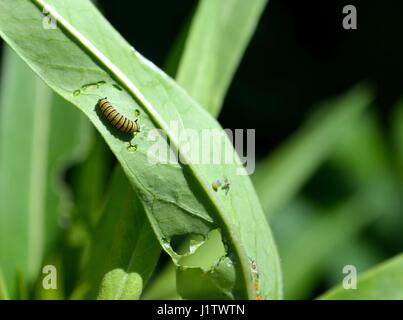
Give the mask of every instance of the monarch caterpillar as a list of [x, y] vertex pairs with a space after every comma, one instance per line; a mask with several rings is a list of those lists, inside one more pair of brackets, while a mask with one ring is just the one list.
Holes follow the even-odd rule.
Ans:
[[118, 112], [116, 110], [110, 103], [106, 98], [102, 98], [104, 99], [99, 99], [97, 104], [103, 114], [108, 122], [114, 127], [120, 131], [124, 133], [131, 133], [140, 132], [140, 126], [137, 122], [137, 118], [135, 121], [130, 120]]

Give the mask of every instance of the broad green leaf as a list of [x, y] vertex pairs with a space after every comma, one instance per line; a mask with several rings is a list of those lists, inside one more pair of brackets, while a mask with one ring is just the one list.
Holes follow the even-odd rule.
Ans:
[[370, 103], [371, 98], [369, 92], [362, 87], [357, 87], [346, 94], [330, 101], [325, 102], [320, 107], [320, 112], [316, 115], [288, 141], [261, 163], [253, 176], [253, 181], [264, 210], [269, 218], [277, 212], [288, 201], [293, 197], [323, 161], [328, 157], [347, 128], [353, 126], [365, 107]]
[[[160, 243], [177, 264], [183, 255], [174, 251], [173, 244], [184, 237], [194, 237], [202, 242], [213, 229], [220, 229], [227, 248], [226, 255], [233, 260], [236, 277], [232, 292], [234, 298], [254, 298], [252, 271], [249, 259], [253, 259], [260, 271], [260, 287], [264, 298], [281, 298], [281, 277], [276, 249], [268, 226], [250, 180], [245, 175], [245, 170], [238, 160], [231, 164], [203, 165], [189, 161], [196, 158], [194, 145], [184, 133], [186, 129], [193, 129], [201, 136], [202, 130], [222, 130], [217, 122], [194, 101], [184, 90], [127, 44], [88, 1], [35, 0], [8, 0], [0, 3], [0, 34], [47, 83], [52, 89], [81, 109], [93, 123], [103, 136], [120, 163], [139, 197]], [[128, 147], [127, 138], [114, 132], [93, 108], [100, 97], [107, 97], [114, 104], [118, 111], [132, 118], [136, 108], [142, 115], [140, 122], [143, 129], [132, 141], [138, 146], [136, 151]], [[147, 137], [153, 128], [161, 129], [168, 139], [173, 151], [178, 150], [182, 160], [182, 164], [151, 164], [146, 151], [156, 146]], [[227, 152], [236, 157], [230, 141], [226, 138], [213, 142], [211, 149], [203, 150], [203, 154], [212, 155], [212, 150], [220, 150], [222, 155]], [[216, 193], [211, 186], [212, 182], [225, 176], [231, 181], [231, 189], [227, 196], [224, 192]], [[43, 17], [42, 12], [45, 7], [57, 21], [58, 28], [50, 30], [42, 27]], [[178, 130], [171, 128], [172, 124], [178, 124]]]
[[213, 0], [201, 0], [191, 25], [176, 77], [178, 83], [182, 86], [213, 115], [217, 116], [221, 108], [224, 97], [244, 52], [254, 32], [260, 17], [268, 0], [223, 0], [219, 1]]
[[87, 250], [88, 254], [87, 261], [84, 270], [82, 271], [84, 283], [88, 282], [87, 287], [98, 290], [103, 275], [112, 269], [121, 269], [128, 273], [134, 272], [140, 275], [144, 283], [148, 280], [158, 260], [161, 250], [160, 246], [152, 230], [139, 200], [134, 193], [128, 181], [120, 167], [115, 170], [111, 183], [107, 201], [100, 221], [95, 229], [90, 246]]
[[359, 276], [356, 289], [344, 289], [342, 285], [338, 286], [321, 296], [319, 299], [328, 300], [399, 300], [403, 300], [403, 255], [402, 254], [382, 263]]
[[8, 48], [5, 53], [3, 81], [1, 90], [0, 125], [0, 263], [11, 298], [17, 296], [17, 278], [19, 274], [22, 282], [29, 288], [38, 272], [45, 252], [56, 239], [61, 230], [60, 223], [69, 211], [70, 204], [69, 193], [61, 178], [64, 168], [84, 152], [86, 147], [86, 135], [89, 123], [80, 113], [68, 106], [66, 102], [51, 92], [48, 87]]
[[98, 297], [98, 300], [138, 300], [141, 294], [143, 285], [141, 276], [136, 273], [128, 273], [121, 269], [114, 269], [106, 274], [103, 279]]

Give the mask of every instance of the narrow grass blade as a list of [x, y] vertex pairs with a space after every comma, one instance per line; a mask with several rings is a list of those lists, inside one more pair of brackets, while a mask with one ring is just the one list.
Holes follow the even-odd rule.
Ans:
[[176, 78], [179, 84], [183, 87], [214, 116], [217, 116], [220, 110], [227, 90], [250, 39], [254, 32], [260, 17], [268, 0], [252, 0], [248, 1], [240, 0], [204, 0], [200, 2], [190, 28]]

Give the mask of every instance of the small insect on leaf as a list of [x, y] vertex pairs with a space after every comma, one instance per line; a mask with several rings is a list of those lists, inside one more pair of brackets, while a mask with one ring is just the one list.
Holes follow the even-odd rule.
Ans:
[[230, 189], [230, 183], [228, 179], [226, 178], [224, 178], [224, 185], [222, 186], [222, 190], [225, 190], [226, 194], [227, 195]]
[[212, 184], [212, 186], [213, 190], [217, 192], [218, 190], [222, 185], [222, 183], [220, 179], [215, 180]]
[[223, 180], [219, 179], [215, 180], [212, 184], [212, 186], [213, 190], [217, 192], [220, 188], [225, 191], [226, 196], [227, 195], [229, 191], [230, 187], [230, 183], [228, 179], [225, 177]]
[[137, 119], [134, 121], [130, 120], [118, 112], [110, 103], [107, 98], [98, 100], [97, 105], [100, 109], [102, 113], [110, 124], [121, 132], [130, 134], [140, 132], [140, 126], [137, 121]]

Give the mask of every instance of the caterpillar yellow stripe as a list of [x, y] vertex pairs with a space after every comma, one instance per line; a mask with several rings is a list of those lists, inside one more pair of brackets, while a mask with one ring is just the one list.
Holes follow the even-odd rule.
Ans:
[[105, 97], [104, 99], [99, 99], [97, 105], [102, 113], [110, 124], [117, 129], [122, 132], [132, 134], [130, 133], [140, 132], [140, 127], [136, 120], [134, 121], [130, 120], [118, 112], [116, 110]]

